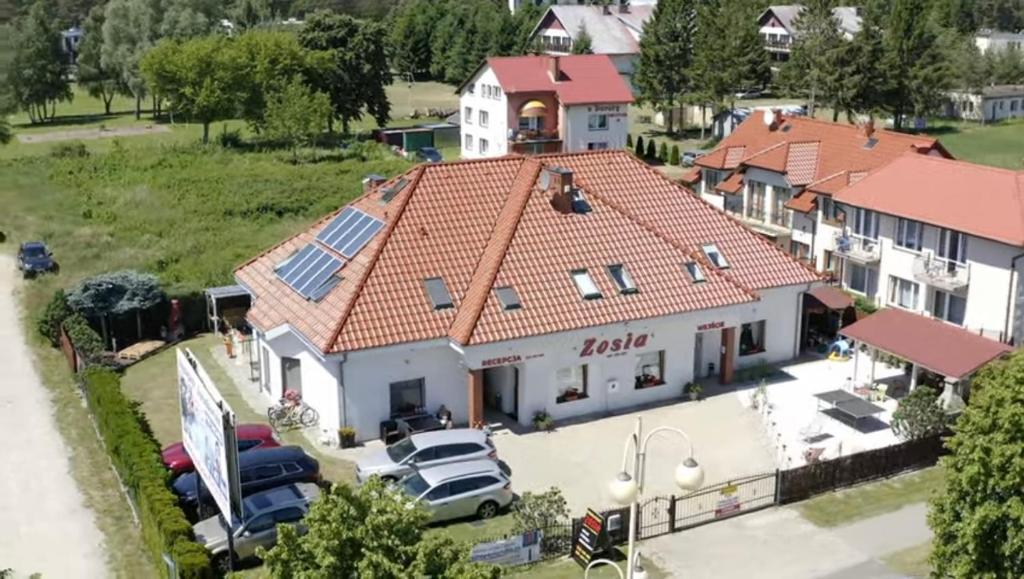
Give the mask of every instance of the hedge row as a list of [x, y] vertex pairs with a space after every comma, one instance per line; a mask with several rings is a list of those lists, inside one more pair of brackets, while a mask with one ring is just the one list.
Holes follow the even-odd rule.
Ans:
[[166, 568], [161, 555], [168, 552], [177, 564], [178, 576], [183, 579], [206, 578], [212, 575], [208, 553], [203, 547], [193, 541], [192, 528], [168, 486], [168, 472], [161, 463], [159, 445], [148, 432], [144, 418], [133, 403], [122, 394], [119, 375], [107, 369], [91, 368], [81, 374], [84, 391], [114, 465], [138, 507], [144, 541], [152, 556], [155, 564], [166, 577]]

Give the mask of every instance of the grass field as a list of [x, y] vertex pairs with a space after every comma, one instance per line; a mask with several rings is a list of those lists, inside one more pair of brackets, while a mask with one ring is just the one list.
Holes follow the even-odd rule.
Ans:
[[799, 504], [798, 509], [806, 519], [819, 526], [832, 527], [875, 516], [896, 510], [906, 505], [924, 501], [943, 488], [943, 471], [938, 467], [933, 467], [921, 471], [820, 496]]
[[928, 561], [931, 547], [931, 543], [927, 542], [916, 546], [887, 555], [882, 557], [882, 561], [892, 569], [908, 577], [919, 578], [925, 578], [931, 576], [931, 566]]
[[942, 143], [956, 158], [978, 163], [1019, 170], [1024, 169], [1024, 120], [1015, 120], [997, 124], [985, 125], [978, 123], [940, 121], [935, 123], [928, 132], [938, 138]]

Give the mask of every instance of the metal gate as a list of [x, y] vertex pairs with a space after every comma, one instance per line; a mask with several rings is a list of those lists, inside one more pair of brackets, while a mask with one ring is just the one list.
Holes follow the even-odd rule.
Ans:
[[637, 532], [638, 539], [646, 539], [674, 532], [673, 522], [675, 515], [675, 508], [676, 496], [658, 496], [640, 503], [638, 511]]
[[676, 498], [674, 506], [674, 530], [681, 530], [751, 512], [773, 506], [777, 503], [778, 472], [769, 472], [735, 479], [706, 487], [691, 494]]

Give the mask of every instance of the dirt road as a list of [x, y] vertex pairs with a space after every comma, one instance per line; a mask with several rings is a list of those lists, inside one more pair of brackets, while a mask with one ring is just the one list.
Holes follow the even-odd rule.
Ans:
[[24, 340], [15, 293], [19, 280], [11, 256], [0, 254], [0, 570], [11, 568], [18, 579], [39, 572], [45, 578], [70, 577], [93, 578], [107, 576], [102, 535], [95, 525], [93, 512], [84, 505], [83, 497], [71, 476], [67, 449], [57, 429], [49, 396], [32, 364], [31, 354]]

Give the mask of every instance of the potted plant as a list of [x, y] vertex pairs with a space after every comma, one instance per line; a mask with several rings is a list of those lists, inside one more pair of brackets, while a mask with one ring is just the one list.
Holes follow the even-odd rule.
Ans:
[[343, 427], [338, 430], [340, 444], [342, 448], [353, 448], [356, 444], [356, 432], [354, 428], [350, 427]]
[[703, 391], [703, 387], [697, 383], [690, 383], [687, 390], [691, 400], [698, 400], [701, 395]]
[[532, 423], [537, 430], [549, 431], [554, 429], [554, 421], [546, 410], [539, 410], [534, 413]]

